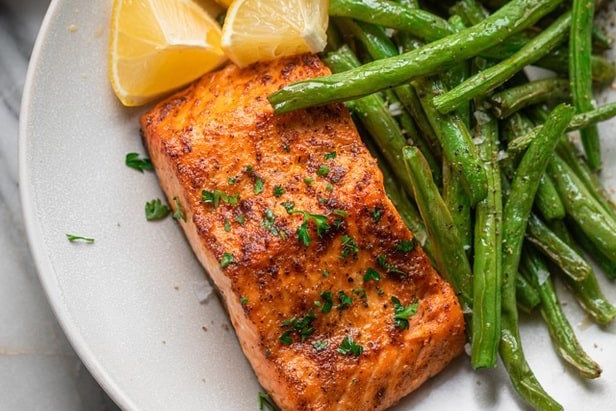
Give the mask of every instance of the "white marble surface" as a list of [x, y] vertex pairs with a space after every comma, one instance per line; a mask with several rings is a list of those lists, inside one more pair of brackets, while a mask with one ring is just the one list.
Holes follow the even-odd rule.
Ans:
[[29, 250], [25, 233], [18, 190], [18, 123], [20, 102], [30, 54], [41, 22], [50, 0], [0, 0], [0, 411], [42, 410], [55, 411], [118, 410], [85, 369], [67, 341], [50, 308], [40, 284]]

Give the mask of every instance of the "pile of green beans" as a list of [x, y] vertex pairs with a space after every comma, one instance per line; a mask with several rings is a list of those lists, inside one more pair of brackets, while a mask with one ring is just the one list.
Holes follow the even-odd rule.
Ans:
[[[603, 327], [616, 319], [616, 309], [601, 290], [591, 259], [611, 281], [616, 279], [616, 206], [600, 182], [601, 152], [596, 124], [616, 116], [616, 103], [594, 108], [591, 87], [614, 81], [615, 65], [600, 55], [610, 44], [610, 38], [593, 22], [598, 3], [593, 0], [430, 1], [404, 0], [330, 0], [329, 49], [321, 55], [334, 74], [290, 84], [268, 97], [277, 115], [316, 105], [344, 102], [354, 116], [368, 147], [382, 168], [387, 194], [442, 276], [454, 286], [465, 313], [472, 368], [495, 368], [499, 355], [517, 393], [535, 410], [559, 410], [563, 407], [542, 388], [525, 359], [518, 324], [520, 311], [530, 314], [540, 311], [557, 354], [584, 378], [599, 378], [602, 368], [585, 353], [563, 311], [554, 282], [561, 281], [592, 320]], [[524, 71], [530, 65], [551, 69], [554, 75], [531, 82]], [[580, 129], [582, 153], [566, 133]]]

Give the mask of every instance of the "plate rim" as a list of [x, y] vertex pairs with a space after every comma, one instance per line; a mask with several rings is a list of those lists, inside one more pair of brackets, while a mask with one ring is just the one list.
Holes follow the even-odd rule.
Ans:
[[138, 411], [137, 407], [129, 398], [127, 394], [108, 374], [105, 369], [88, 347], [79, 328], [75, 323], [70, 321], [71, 316], [64, 302], [60, 288], [54, 284], [56, 274], [50, 259], [47, 255], [40, 222], [36, 215], [35, 194], [29, 184], [31, 177], [30, 162], [26, 148], [32, 139], [28, 125], [31, 120], [30, 108], [34, 102], [35, 98], [33, 92], [36, 75], [40, 69], [43, 46], [51, 32], [59, 9], [67, 0], [51, 0], [41, 24], [29, 60], [20, 108], [18, 135], [18, 176], [21, 207], [28, 244], [36, 269], [38, 277], [54, 315], [72, 347], [81, 361], [92, 376], [106, 393], [111, 397], [115, 404], [125, 411]]

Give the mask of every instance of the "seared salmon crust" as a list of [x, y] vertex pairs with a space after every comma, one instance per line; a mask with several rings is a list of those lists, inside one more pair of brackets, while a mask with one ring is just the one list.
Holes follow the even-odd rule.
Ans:
[[316, 56], [306, 55], [257, 64], [241, 70], [232, 65], [209, 74], [156, 106], [140, 118], [144, 139], [161, 185], [171, 206], [184, 212], [186, 220], [178, 219], [194, 251], [218, 288], [242, 347], [263, 387], [283, 410], [381, 410], [389, 407], [439, 371], [463, 350], [465, 340], [463, 314], [452, 288], [440, 278], [386, 196], [380, 170], [362, 142], [348, 111], [341, 103], [275, 116], [266, 96], [292, 82], [330, 73]]

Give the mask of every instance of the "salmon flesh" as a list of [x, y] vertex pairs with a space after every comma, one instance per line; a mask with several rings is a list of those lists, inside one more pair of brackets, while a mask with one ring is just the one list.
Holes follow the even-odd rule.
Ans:
[[385, 194], [382, 173], [362, 142], [347, 109], [340, 103], [276, 116], [266, 97], [288, 83], [330, 73], [316, 56], [305, 55], [256, 64], [242, 70], [232, 65], [207, 75], [142, 115], [141, 124], [145, 144], [169, 203], [183, 217], [178, 219], [195, 253], [218, 288], [242, 348], [263, 387], [283, 410], [382, 410], [392, 405], [440, 371], [463, 350], [465, 339], [463, 314], [453, 289], [441, 279]]

